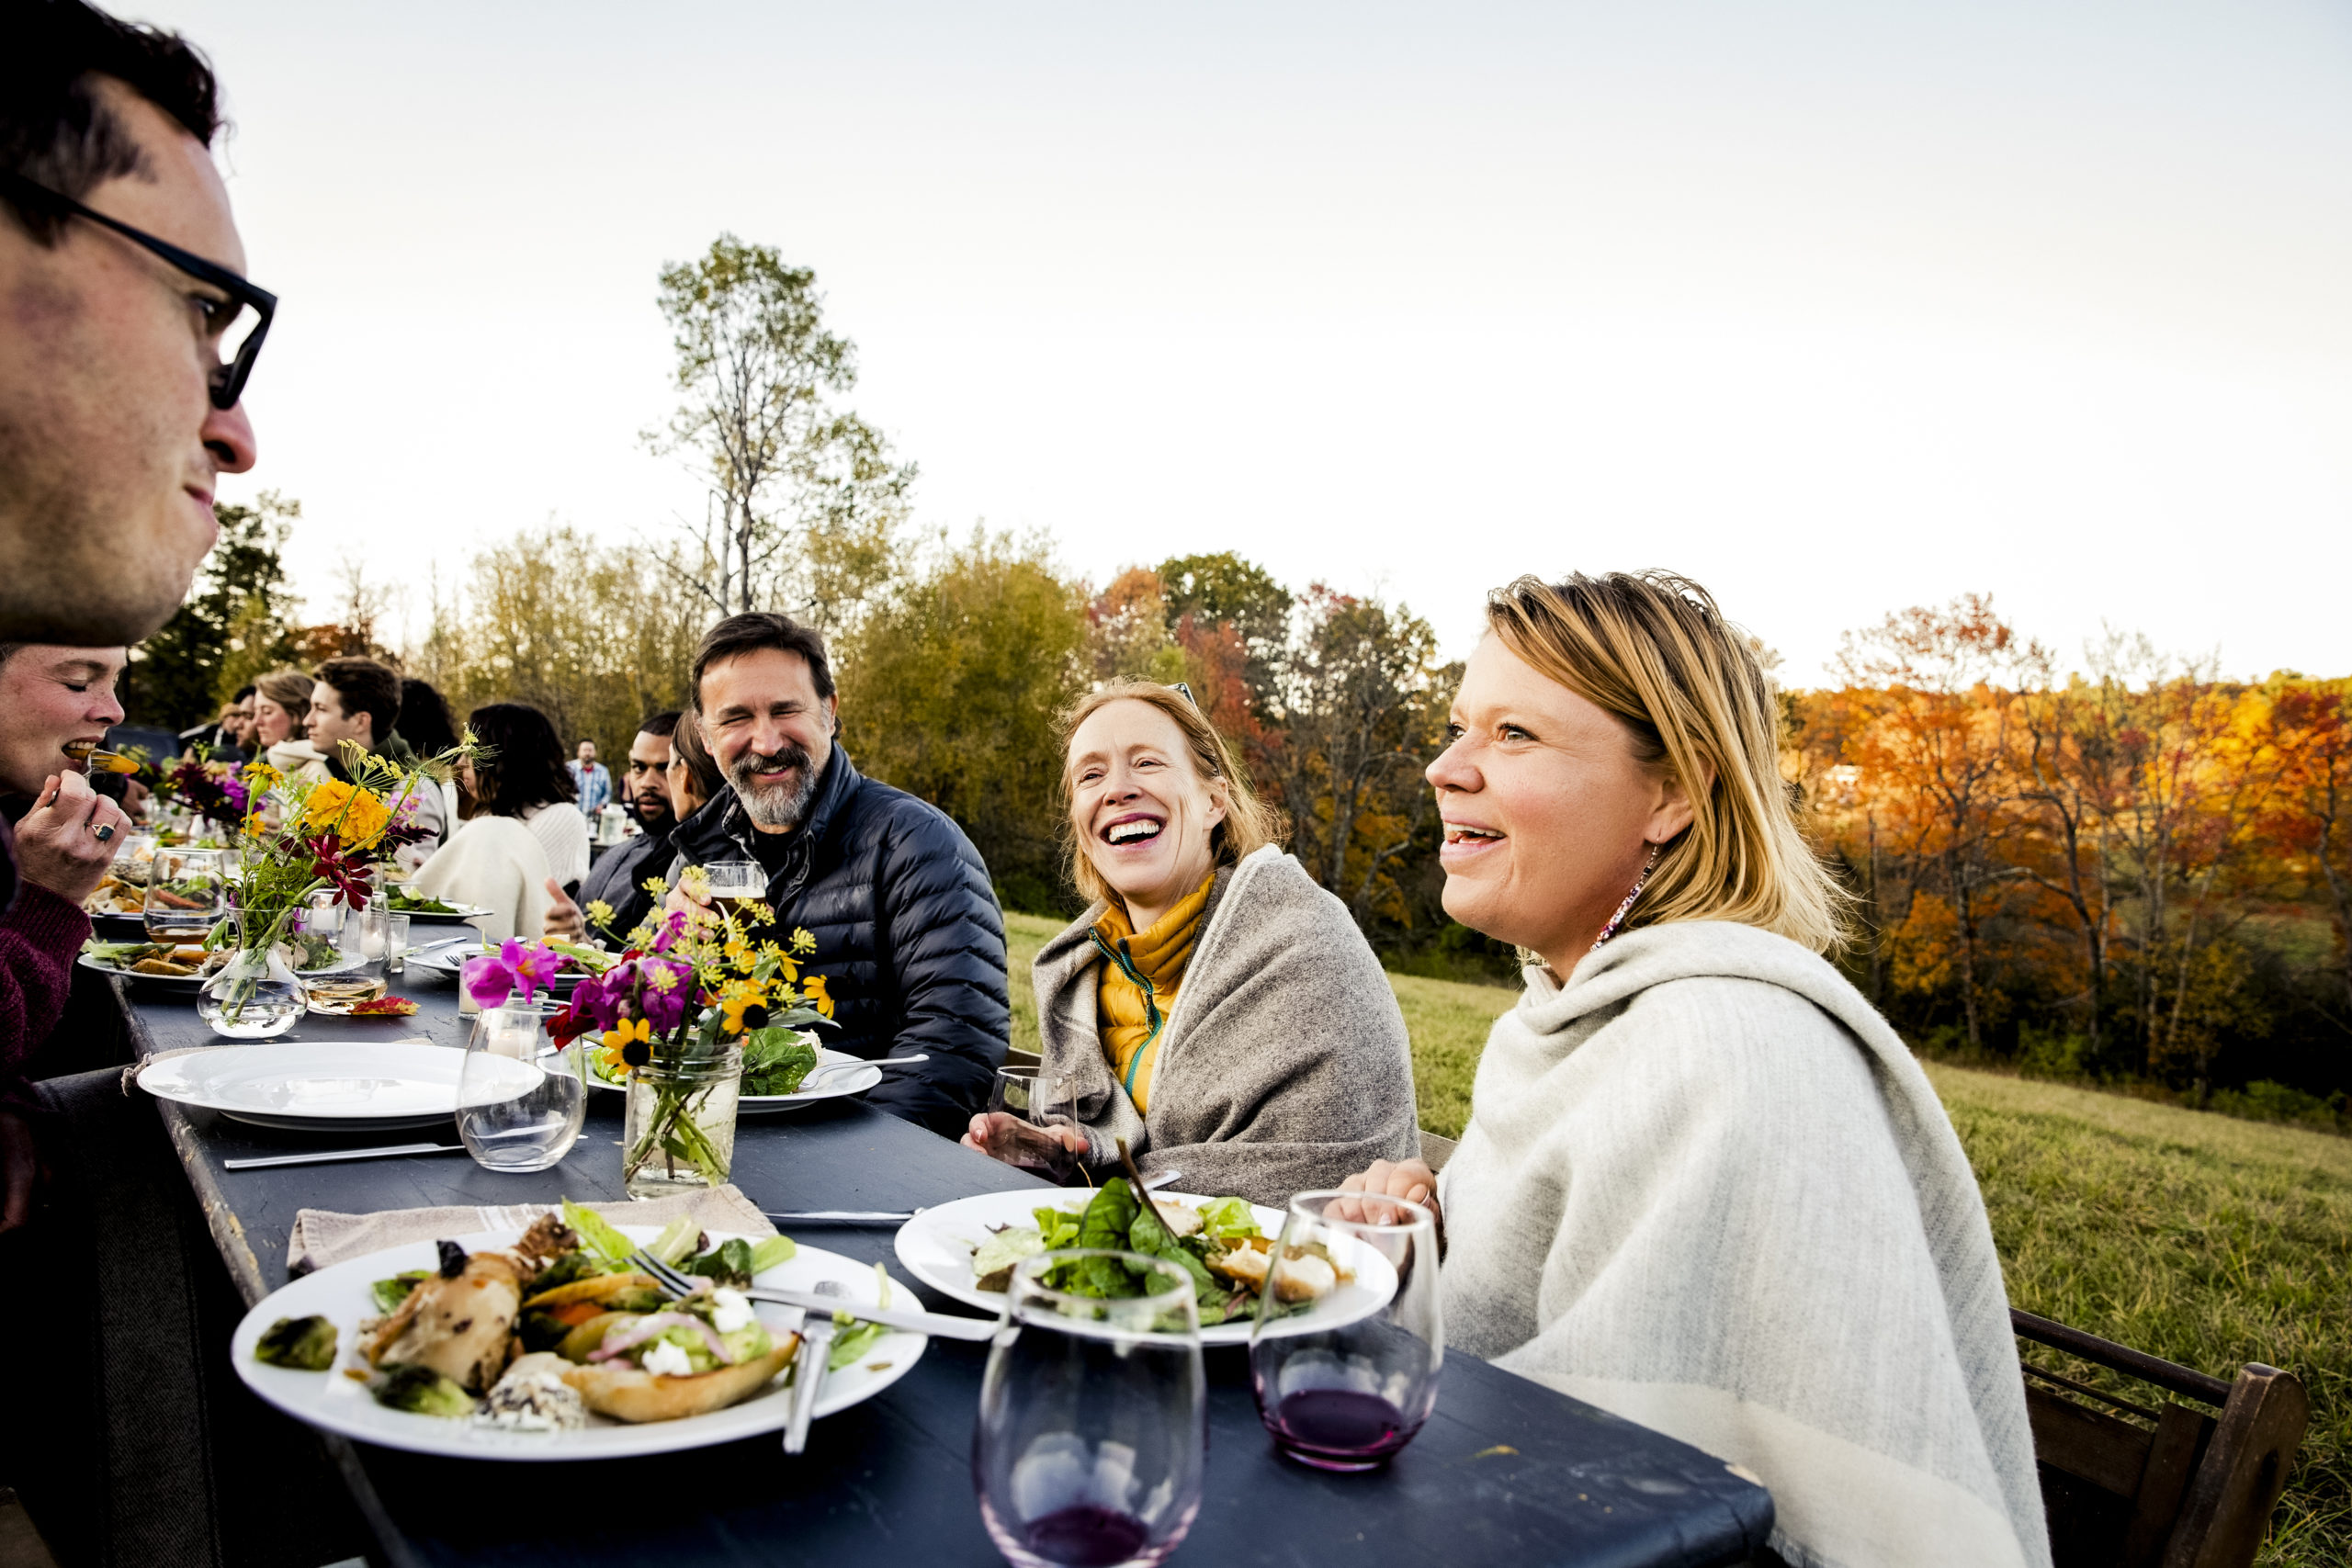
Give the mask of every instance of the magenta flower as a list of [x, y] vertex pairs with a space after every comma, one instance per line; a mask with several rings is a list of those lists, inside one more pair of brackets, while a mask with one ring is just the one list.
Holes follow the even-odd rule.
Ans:
[[509, 938], [497, 954], [483, 954], [468, 960], [461, 969], [461, 981], [478, 1004], [488, 1009], [501, 1006], [518, 989], [524, 1001], [530, 1001], [537, 989], [546, 987], [570, 960], [542, 945]]
[[680, 937], [687, 918], [684, 910], [672, 910], [651, 941], [651, 951], [656, 953], [666, 953]]
[[640, 981], [636, 998], [640, 1014], [648, 1020], [657, 1032], [667, 1034], [677, 1028], [699, 992], [692, 964], [646, 956], [635, 962]]

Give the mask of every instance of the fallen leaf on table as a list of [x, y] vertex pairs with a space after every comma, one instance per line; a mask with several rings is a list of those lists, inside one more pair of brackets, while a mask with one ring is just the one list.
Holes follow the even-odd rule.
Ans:
[[406, 1016], [414, 1014], [418, 1010], [418, 1004], [412, 999], [394, 996], [386, 996], [357, 1004], [350, 1010], [350, 1016]]

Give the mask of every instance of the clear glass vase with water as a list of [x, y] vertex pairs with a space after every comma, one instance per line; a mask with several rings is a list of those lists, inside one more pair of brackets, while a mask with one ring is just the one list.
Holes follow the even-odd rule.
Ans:
[[239, 946], [200, 990], [198, 1011], [217, 1035], [243, 1040], [273, 1038], [288, 1032], [308, 1009], [307, 989], [286, 963], [274, 943], [256, 947]]

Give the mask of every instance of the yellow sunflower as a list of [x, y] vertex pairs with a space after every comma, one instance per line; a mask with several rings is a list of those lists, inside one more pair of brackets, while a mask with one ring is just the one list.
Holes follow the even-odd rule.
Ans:
[[[616, 1028], [604, 1032], [602, 1040], [605, 1049], [602, 1055], [604, 1065], [614, 1072], [625, 1071], [648, 1060], [650, 1053], [650, 1021], [640, 1019], [624, 1020]], [[631, 1046], [637, 1047], [636, 1061], [629, 1060]]]
[[740, 981], [729, 983], [722, 991], [720, 1000], [722, 1027], [729, 1035], [744, 1032], [744, 1013], [754, 1006], [764, 1007], [768, 1004], [765, 988], [756, 983]]

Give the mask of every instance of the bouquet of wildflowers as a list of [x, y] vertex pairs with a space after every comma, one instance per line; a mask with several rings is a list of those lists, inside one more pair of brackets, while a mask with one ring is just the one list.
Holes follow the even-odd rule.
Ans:
[[[288, 921], [317, 892], [332, 889], [337, 900], [356, 910], [367, 908], [372, 893], [371, 874], [376, 862], [424, 833], [412, 818], [413, 794], [449, 777], [458, 759], [480, 750], [469, 736], [456, 749], [404, 770], [346, 741], [341, 758], [352, 782], [328, 778], [292, 782], [266, 761], [255, 761], [243, 769], [243, 816], [238, 846], [241, 874], [233, 901], [243, 924], [241, 944], [253, 950], [273, 946], [283, 938]], [[220, 945], [225, 928], [216, 928], [210, 945]]]
[[[600, 1077], [646, 1078], [653, 1089], [653, 1109], [623, 1152], [625, 1180], [658, 1158], [690, 1167], [711, 1185], [726, 1179], [726, 1163], [693, 1114], [708, 1089], [694, 1084], [692, 1068], [718, 1065], [734, 1052], [785, 1049], [809, 1025], [830, 1022], [833, 1008], [821, 976], [802, 976], [801, 964], [815, 945], [809, 932], [797, 929], [786, 942], [753, 940], [774, 919], [764, 905], [742, 911], [700, 908], [658, 912], [624, 939], [619, 955], [559, 942], [540, 947], [549, 957], [569, 959], [587, 969], [566, 1009], [548, 1021], [549, 1034], [561, 1043], [592, 1034], [600, 1042]], [[522, 982], [522, 964], [532, 964], [534, 985], [553, 974], [528, 953], [517, 951], [509, 990]], [[474, 995], [484, 1002], [502, 979], [485, 967]], [[703, 894], [700, 868], [689, 867], [681, 876], [691, 893]], [[610, 909], [595, 904], [589, 914], [609, 931]], [[658, 896], [669, 892], [667, 882], [656, 877], [648, 885]]]

